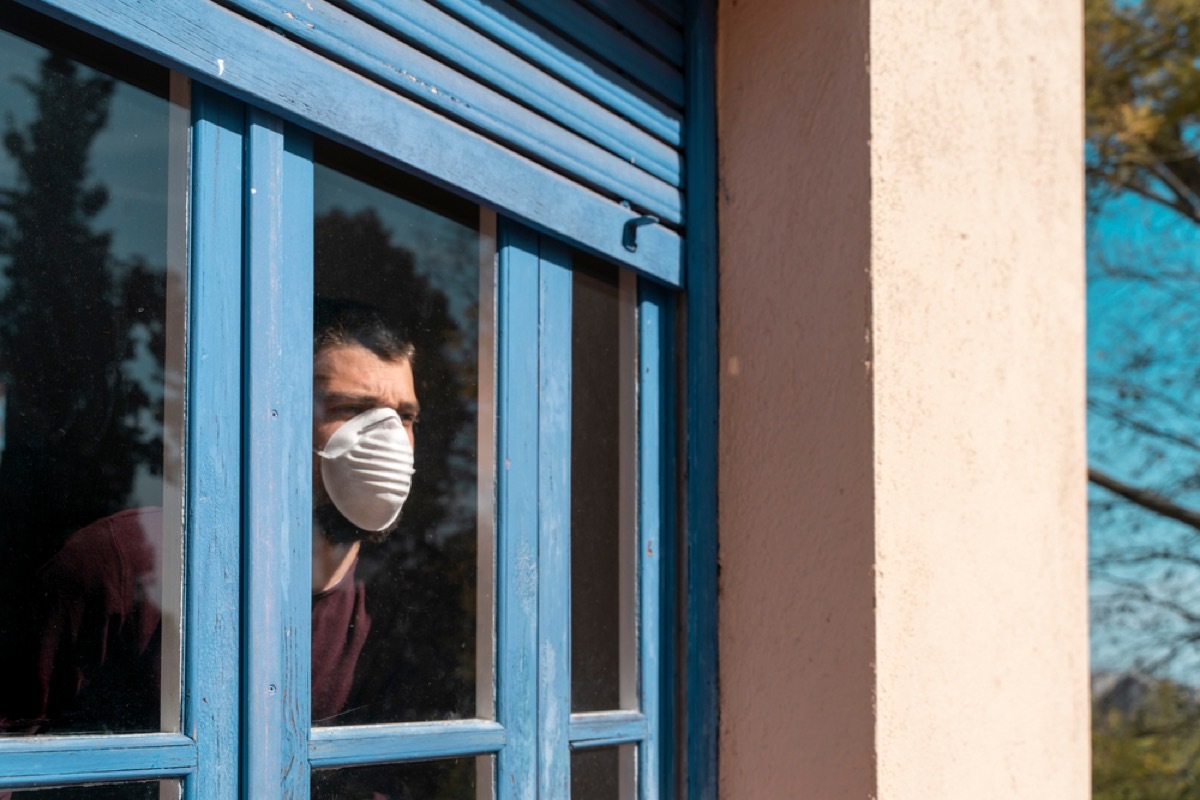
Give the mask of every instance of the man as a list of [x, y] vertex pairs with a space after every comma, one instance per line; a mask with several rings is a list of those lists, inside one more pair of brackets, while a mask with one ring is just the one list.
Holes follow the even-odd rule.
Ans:
[[[414, 347], [391, 332], [373, 312], [318, 308], [314, 346], [313, 407], [314, 592], [329, 588], [356, 557], [362, 540], [381, 541], [399, 524], [398, 512], [406, 497], [412, 470], [412, 449], [415, 442], [414, 432], [419, 412], [412, 369]], [[386, 436], [370, 455], [373, 462], [384, 460], [393, 467], [392, 483], [345, 477], [342, 471], [330, 478], [338, 483], [327, 488], [324, 477], [335, 457], [325, 451], [332, 437], [345, 425], [379, 408], [396, 412], [394, 422], [386, 415], [375, 424], [374, 431], [399, 424], [407, 441], [407, 461], [402, 453], [390, 453]], [[342, 491], [335, 500], [329, 489]]]
[[[370, 625], [362, 585], [353, 572], [362, 541], [383, 541], [396, 527], [413, 475], [414, 428], [419, 410], [412, 370], [415, 349], [376, 313], [360, 306], [319, 302], [314, 322], [312, 708], [315, 724], [340, 714], [351, 692], [354, 675]], [[158, 730], [162, 612], [156, 605], [162, 526], [161, 508], [127, 510], [95, 522], [72, 535], [60, 552], [39, 571], [42, 601], [36, 640], [5, 656], [15, 662], [12, 678], [0, 691], [0, 733], [68, 733]]]
[[414, 348], [371, 311], [339, 304], [319, 304], [315, 313], [313, 429], [313, 536], [312, 719], [318, 725], [344, 710], [370, 623], [365, 604], [363, 585], [353, 577], [362, 541], [381, 542], [399, 525], [399, 514], [409, 491], [413, 469], [414, 432], [419, 412], [413, 374]]

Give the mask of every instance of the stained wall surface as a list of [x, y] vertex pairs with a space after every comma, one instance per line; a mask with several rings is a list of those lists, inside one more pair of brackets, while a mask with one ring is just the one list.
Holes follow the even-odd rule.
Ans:
[[788, 798], [802, 785], [812, 798], [869, 797], [874, 786], [873, 733], [874, 688], [872, 413], [870, 366], [870, 205], [867, 4], [861, 0], [805, 2], [723, 2], [719, 9], [720, 343], [722, 370], [720, 399], [720, 781], [722, 798]]
[[719, 10], [718, 74], [720, 167], [721, 348], [720, 541], [721, 796], [732, 798], [1083, 798], [1088, 796], [1084, 413], [1081, 8], [1062, 0], [967, 4], [939, 0], [722, 0]]

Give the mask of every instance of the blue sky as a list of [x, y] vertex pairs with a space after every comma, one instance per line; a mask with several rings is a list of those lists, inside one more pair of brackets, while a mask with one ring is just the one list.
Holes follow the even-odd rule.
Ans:
[[[1089, 462], [1121, 480], [1164, 492], [1181, 504], [1200, 510], [1200, 450], [1187, 442], [1200, 439], [1200, 272], [1200, 233], [1196, 225], [1156, 205], [1128, 194], [1105, 201], [1088, 219], [1088, 270]], [[1115, 603], [1113, 591], [1124, 581], [1156, 593], [1200, 615], [1200, 567], [1156, 558], [1115, 566], [1112, 558], [1168, 551], [1200, 560], [1200, 532], [1113, 501], [1107, 491], [1090, 487], [1090, 519], [1093, 669], [1123, 669], [1152, 662], [1166, 652], [1162, 643], [1188, 628], [1180, 614], [1143, 604]], [[1163, 672], [1200, 685], [1200, 644], [1184, 648]], [[1149, 435], [1114, 422], [1112, 411], [1162, 434]]]

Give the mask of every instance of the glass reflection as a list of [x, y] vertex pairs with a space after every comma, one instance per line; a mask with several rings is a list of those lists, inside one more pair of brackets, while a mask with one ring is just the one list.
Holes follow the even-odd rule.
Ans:
[[463, 758], [434, 761], [362, 766], [312, 771], [311, 794], [312, 800], [481, 800], [490, 794], [487, 789], [490, 782], [493, 758], [487, 755], [474, 758]]
[[187, 139], [186, 82], [9, 2], [0, 2], [0, 324], [0, 627], [0, 734], [171, 730], [179, 727], [180, 536], [184, 277], [184, 191]]
[[[313, 721], [318, 726], [487, 716], [491, 709], [491, 484], [487, 464], [491, 463], [490, 377], [481, 375], [481, 348], [490, 348], [492, 259], [494, 243], [479, 208], [343, 148], [318, 141], [315, 172], [314, 503]], [[326, 612], [334, 604], [348, 609], [337, 616]], [[490, 352], [482, 361], [490, 372]]]
[[575, 713], [636, 707], [635, 554], [635, 422], [636, 376], [635, 281], [633, 276], [590, 258], [575, 256], [574, 262], [572, 326], [571, 559], [571, 707]]
[[14, 800], [21, 800], [25, 798], [29, 800], [178, 800], [182, 797], [181, 786], [178, 781], [170, 780], [69, 786], [18, 790], [12, 796]]
[[636, 795], [636, 747], [632, 745], [622, 745], [614, 747], [593, 748], [571, 751], [571, 800], [628, 800]]

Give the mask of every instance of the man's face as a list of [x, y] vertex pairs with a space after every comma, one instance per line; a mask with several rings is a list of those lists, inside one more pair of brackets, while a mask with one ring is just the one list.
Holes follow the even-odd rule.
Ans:
[[[315, 356], [314, 367], [313, 446], [323, 450], [333, 433], [348, 420], [367, 410], [383, 407], [394, 409], [403, 423], [411, 444], [415, 445], [414, 427], [419, 411], [411, 365], [407, 359], [385, 361], [364, 347], [352, 344], [327, 347]], [[314, 508], [331, 504], [323, 485], [318, 457], [314, 455], [313, 472]]]

